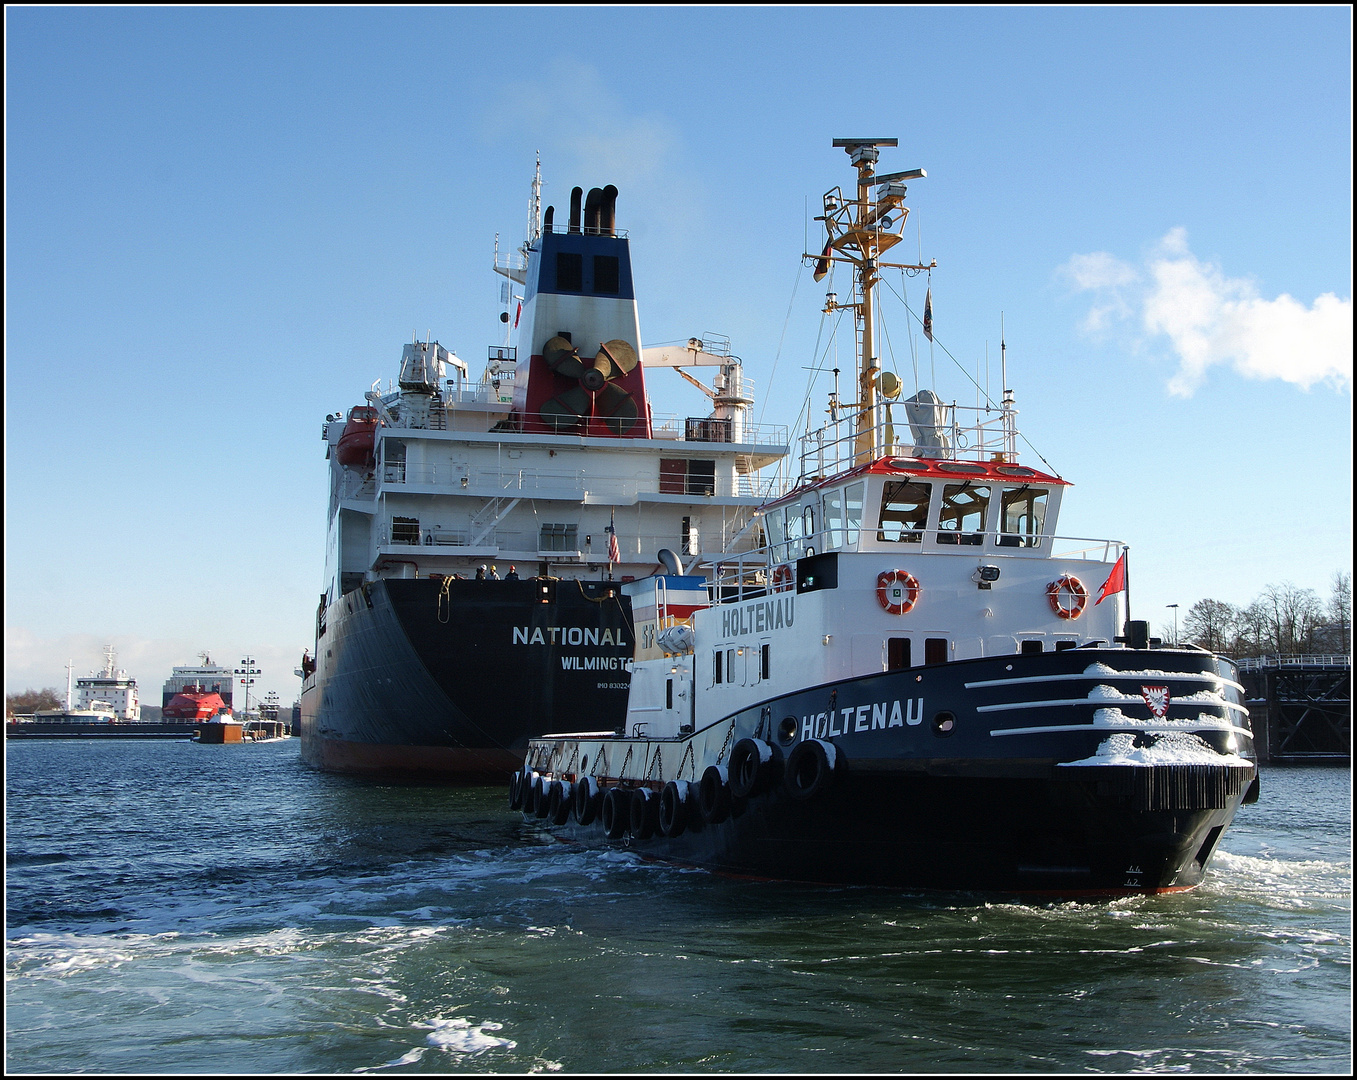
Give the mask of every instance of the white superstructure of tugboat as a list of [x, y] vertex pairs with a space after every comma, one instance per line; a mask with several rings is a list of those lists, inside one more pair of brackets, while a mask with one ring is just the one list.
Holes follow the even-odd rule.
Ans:
[[[776, 470], [787, 456], [786, 429], [751, 425], [752, 383], [726, 341], [708, 333], [675, 346], [643, 347], [628, 237], [615, 226], [616, 188], [573, 189], [568, 219], [558, 224], [553, 207], [540, 211], [540, 173], [533, 186], [529, 234], [521, 249], [494, 261], [502, 276], [505, 341], [492, 347], [479, 379], [456, 353], [430, 339], [404, 345], [397, 384], [383, 392], [375, 385], [347, 415], [329, 415], [323, 428], [330, 483], [325, 591], [318, 607], [315, 645], [302, 662], [301, 755], [310, 764], [335, 771], [427, 773], [453, 780], [503, 782], [517, 766], [532, 735], [600, 727], [622, 728], [634, 642], [630, 604], [621, 583], [655, 573], [657, 549], [673, 549], [690, 571], [703, 555], [753, 546], [752, 514], [785, 481]], [[711, 412], [695, 418], [654, 413], [648, 395], [656, 382], [680, 383], [666, 368], [713, 369], [699, 383], [711, 399]]]
[[900, 401], [900, 380], [882, 368], [875, 347], [875, 287], [884, 271], [924, 272], [932, 267], [887, 261], [906, 218], [904, 181], [924, 171], [877, 175], [878, 148], [895, 140], [843, 139], [858, 176], [855, 191], [825, 194], [826, 247], [816, 256], [817, 280], [832, 263], [849, 264], [854, 274], [853, 296], [826, 309], [850, 308], [858, 324], [857, 402], [832, 405], [830, 425], [805, 437], [798, 486], [762, 508], [759, 549], [727, 552], [710, 564], [711, 579], [669, 573], [627, 584], [638, 634], [625, 729], [535, 739], [511, 783], [510, 802], [573, 835], [624, 844], [642, 854], [742, 875], [907, 887], [1089, 895], [1157, 892], [1195, 886], [1240, 803], [1257, 799], [1257, 766], [1237, 672], [1232, 662], [1194, 647], [1163, 648], [1128, 613], [1125, 544], [1058, 536], [1056, 527], [1066, 480], [1018, 462], [1014, 395], [971, 415], [924, 390]]

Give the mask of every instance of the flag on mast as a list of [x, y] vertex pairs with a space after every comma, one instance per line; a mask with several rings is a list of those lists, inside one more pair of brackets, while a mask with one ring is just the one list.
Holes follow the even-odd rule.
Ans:
[[610, 523], [606, 530], [608, 537], [608, 559], [610, 564], [616, 563], [620, 563], [620, 553], [615, 531], [615, 515], [610, 510]]
[[931, 295], [931, 285], [927, 291], [923, 317], [923, 331], [927, 339], [931, 342], [933, 341], [933, 313]]
[[1095, 605], [1099, 604], [1106, 598], [1116, 593], [1124, 591], [1126, 587], [1126, 552], [1123, 551], [1113, 568], [1108, 578], [1103, 584], [1099, 590]]

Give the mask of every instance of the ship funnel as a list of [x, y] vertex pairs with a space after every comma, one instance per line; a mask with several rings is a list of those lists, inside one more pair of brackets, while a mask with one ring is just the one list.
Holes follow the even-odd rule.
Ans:
[[618, 192], [617, 188], [610, 184], [603, 189], [603, 196], [601, 210], [601, 228], [604, 235], [611, 236], [615, 234], [615, 205]]
[[581, 201], [583, 194], [583, 189], [579, 187], [574, 187], [571, 193], [570, 215], [569, 222], [569, 232], [574, 233], [580, 232]]
[[584, 208], [584, 232], [596, 235], [600, 232], [601, 205], [603, 200], [603, 193], [601, 189], [591, 188], [586, 198]]
[[543, 219], [543, 231], [551, 231], [553, 223], [554, 213], [554, 206], [549, 205], [545, 211]]

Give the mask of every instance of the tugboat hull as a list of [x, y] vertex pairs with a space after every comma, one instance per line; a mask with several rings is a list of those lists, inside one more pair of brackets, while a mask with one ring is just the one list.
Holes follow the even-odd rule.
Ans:
[[[1199, 883], [1219, 838], [1242, 802], [1257, 797], [1251, 739], [1232, 664], [1196, 651], [1073, 650], [1040, 656], [984, 659], [851, 679], [763, 702], [684, 740], [579, 739], [537, 743], [526, 764], [545, 786], [554, 781], [622, 789], [629, 804], [643, 787], [658, 801], [672, 778], [683, 804], [664, 824], [637, 816], [612, 840], [644, 855], [741, 875], [818, 882], [1025, 894], [1118, 895], [1186, 889]], [[604, 839], [602, 815], [586, 826], [574, 812], [554, 819], [578, 839]], [[1151, 706], [1141, 687], [1168, 688]], [[568, 766], [593, 760], [597, 773]]]

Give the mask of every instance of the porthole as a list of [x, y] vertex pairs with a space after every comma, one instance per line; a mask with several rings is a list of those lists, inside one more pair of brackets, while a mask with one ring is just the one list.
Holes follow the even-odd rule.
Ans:
[[941, 711], [934, 715], [932, 723], [933, 735], [942, 738], [949, 737], [955, 729], [955, 715], [948, 711]]
[[787, 745], [795, 740], [797, 732], [797, 722], [796, 718], [792, 716], [788, 716], [781, 721], [778, 730], [778, 736], [779, 742], [783, 745]]

